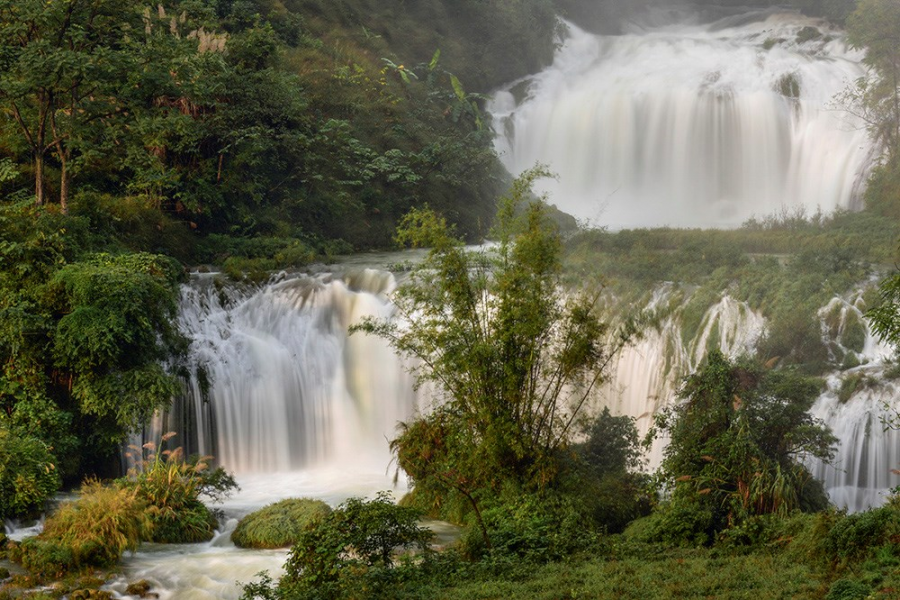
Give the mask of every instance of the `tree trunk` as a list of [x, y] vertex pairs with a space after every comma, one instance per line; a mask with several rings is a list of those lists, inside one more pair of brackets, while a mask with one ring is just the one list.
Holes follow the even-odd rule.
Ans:
[[34, 160], [35, 176], [35, 202], [37, 206], [42, 206], [44, 203], [43, 169], [44, 163], [44, 157], [40, 151], [36, 151]]
[[58, 153], [61, 165], [60, 182], [60, 208], [63, 215], [68, 215], [69, 178], [70, 178], [67, 168], [67, 161], [64, 152], [60, 151]]

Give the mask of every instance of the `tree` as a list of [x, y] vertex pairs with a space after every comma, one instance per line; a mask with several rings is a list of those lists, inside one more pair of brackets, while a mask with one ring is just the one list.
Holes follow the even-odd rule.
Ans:
[[[89, 462], [88, 456], [105, 457], [107, 453], [117, 452], [126, 432], [144, 423], [153, 411], [169, 402], [176, 387], [174, 378], [163, 370], [162, 363], [179, 352], [182, 340], [174, 325], [178, 282], [183, 274], [179, 265], [169, 258], [145, 254], [120, 255], [86, 254], [87, 228], [83, 218], [68, 216], [29, 203], [0, 207], [0, 425], [26, 430], [52, 446], [63, 477], [75, 476], [79, 461]], [[72, 434], [78, 434], [85, 443], [80, 450]]]
[[55, 0], [48, 2], [33, 0], [1, 0], [0, 5], [0, 98], [4, 112], [10, 115], [32, 156], [36, 204], [45, 203], [45, 160], [48, 152], [53, 149], [60, 166], [60, 202], [63, 212], [67, 211], [70, 181], [75, 151], [84, 127], [117, 112], [116, 87], [128, 71], [123, 45], [129, 31], [133, 31], [137, 14], [121, 2], [109, 0]]
[[864, 119], [876, 139], [884, 145], [890, 161], [896, 160], [900, 146], [900, 4], [892, 0], [860, 0], [855, 11], [847, 19], [848, 38], [852, 46], [866, 51], [864, 62], [871, 68], [871, 74], [859, 80], [856, 86], [848, 91], [846, 99], [856, 113]]
[[658, 427], [670, 436], [661, 470], [663, 480], [671, 492], [670, 503], [676, 511], [699, 512], [706, 515], [702, 525], [710, 534], [740, 522], [749, 516], [774, 513], [785, 514], [795, 509], [812, 510], [824, 508], [825, 497], [820, 483], [814, 480], [802, 461], [809, 456], [829, 461], [833, 456], [834, 435], [808, 413], [818, 393], [818, 385], [790, 369], [768, 371], [752, 364], [734, 364], [717, 350], [709, 354], [703, 367], [685, 380], [680, 392], [681, 404], [657, 416]]
[[457, 503], [470, 505], [489, 545], [478, 505], [481, 498], [508, 485], [536, 492], [552, 484], [558, 473], [558, 453], [568, 445], [574, 426], [616, 349], [630, 337], [630, 328], [612, 335], [596, 311], [597, 291], [564, 289], [561, 279], [561, 243], [542, 201], [528, 201], [533, 181], [548, 174], [538, 166], [519, 177], [501, 203], [494, 232], [498, 243], [488, 250], [470, 252], [450, 233], [444, 219], [427, 209], [414, 210], [403, 219], [396, 238], [403, 244], [431, 246], [429, 255], [394, 296], [399, 318], [392, 320], [367, 320], [353, 329], [384, 337], [400, 354], [418, 361], [414, 370], [419, 384], [433, 384], [442, 400], [431, 412], [401, 426], [399, 437], [391, 443], [401, 467], [412, 480], [418, 500], [432, 507]]

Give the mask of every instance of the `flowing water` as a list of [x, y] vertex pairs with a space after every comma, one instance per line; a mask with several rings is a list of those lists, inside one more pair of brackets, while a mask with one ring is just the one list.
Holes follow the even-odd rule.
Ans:
[[[900, 467], [900, 431], [888, 428], [885, 423], [900, 406], [900, 380], [885, 377], [892, 365], [893, 349], [876, 339], [863, 317], [864, 308], [863, 295], [869, 282], [844, 297], [835, 297], [819, 311], [823, 341], [835, 358], [852, 356], [854, 365], [826, 374], [826, 388], [812, 407], [811, 413], [831, 429], [837, 438], [835, 461], [829, 465], [817, 460], [808, 461], [812, 474], [821, 480], [834, 505], [856, 511], [883, 504], [890, 489], [900, 484], [900, 477], [891, 471]], [[732, 358], [753, 352], [766, 327], [766, 319], [745, 303], [736, 301], [725, 292], [707, 311], [696, 334], [684, 334], [683, 310], [689, 300], [674, 284], [665, 284], [656, 290], [646, 309], [650, 311], [675, 299], [675, 307], [661, 323], [638, 343], [622, 352], [614, 368], [613, 377], [599, 402], [617, 413], [634, 417], [642, 436], [651, 427], [654, 413], [675, 401], [678, 382], [697, 368], [708, 350], [715, 348]], [[654, 443], [646, 458], [648, 468], [653, 469], [660, 464], [666, 439]], [[859, 341], [850, 340], [853, 325], [862, 328]]]
[[391, 272], [350, 266], [338, 273], [281, 275], [262, 287], [224, 284], [214, 275], [198, 275], [182, 289], [179, 326], [190, 339], [184, 391], [167, 413], [159, 416], [140, 441], [158, 440], [165, 431], [177, 431], [176, 441], [189, 452], [215, 456], [215, 461], [234, 473], [242, 490], [220, 506], [228, 520], [224, 530], [210, 543], [187, 545], [146, 545], [125, 561], [125, 573], [107, 587], [122, 597], [128, 582], [146, 578], [162, 598], [201, 600], [239, 597], [238, 581], [248, 582], [264, 569], [276, 578], [286, 557], [285, 551], [256, 551], [236, 549], [229, 538], [237, 519], [276, 500], [291, 497], [314, 497], [335, 505], [351, 496], [370, 496], [378, 490], [392, 490], [397, 498], [407, 490], [402, 477], [395, 483], [387, 441], [400, 421], [409, 417], [419, 402], [404, 364], [382, 340], [359, 334], [348, 336], [348, 327], [366, 317], [390, 317], [393, 309], [386, 296], [397, 284]]
[[[595, 36], [572, 26], [551, 67], [496, 94], [489, 107], [498, 133], [497, 146], [510, 170], [517, 174], [540, 160], [560, 175], [546, 186], [552, 201], [575, 216], [615, 227], [660, 225], [727, 226], [785, 207], [800, 206], [809, 210], [854, 207], [872, 149], [864, 132], [831, 104], [833, 96], [862, 73], [859, 54], [847, 50], [841, 33], [798, 15], [766, 13], [704, 23], [687, 13], [660, 11], [628, 27], [625, 36]], [[263, 569], [277, 577], [286, 553], [238, 550], [228, 540], [236, 518], [283, 497], [309, 496], [336, 504], [347, 497], [389, 488], [402, 495], [403, 480], [395, 487], [387, 441], [399, 420], [409, 417], [421, 403], [404, 366], [381, 340], [346, 333], [363, 316], [389, 317], [393, 311], [387, 296], [397, 283], [389, 271], [346, 267], [340, 274], [284, 275], [261, 287], [221, 285], [213, 275], [198, 275], [183, 289], [179, 324], [191, 341], [183, 393], [143, 436], [150, 441], [173, 429], [188, 453], [210, 454], [236, 476], [243, 490], [221, 506], [229, 520], [220, 535], [208, 544], [145, 547], [125, 561], [124, 574], [107, 587], [123, 598], [126, 582], [147, 578], [162, 599], [238, 598], [237, 581], [248, 581]], [[686, 335], [677, 307], [657, 329], [619, 357], [601, 402], [635, 418], [645, 432], [655, 411], [673, 401], [679, 378], [696, 367], [707, 350], [716, 346], [732, 357], [752, 350], [765, 329], [765, 318], [724, 292], [708, 311], [696, 332]], [[842, 381], [858, 373], [862, 382], [881, 378], [889, 349], [876, 344], [868, 331], [858, 366], [832, 375], [813, 412], [833, 427], [840, 440], [837, 467], [811, 465], [836, 501], [856, 510], [879, 502], [893, 482], [888, 470], [900, 464], [898, 432], [884, 432], [877, 415], [897, 394], [896, 384], [864, 385], [841, 403]], [[857, 297], [837, 298], [822, 310], [823, 334], [833, 347], [844, 352], [844, 322], [861, 311]], [[649, 307], [684, 303], [676, 284], [666, 284], [655, 291]], [[798, 41], [798, 32], [811, 25], [824, 31], [818, 39]], [[662, 446], [658, 443], [649, 456], [651, 466], [659, 463]]]
[[[546, 164], [559, 178], [540, 184], [555, 205], [579, 218], [613, 228], [657, 226], [733, 227], [749, 218], [800, 207], [811, 212], [855, 207], [873, 150], [862, 125], [836, 106], [835, 96], [863, 74], [860, 53], [848, 50], [842, 34], [819, 21], [788, 13], [764, 12], [703, 22], [687, 10], [655, 9], [619, 36], [592, 35], [571, 24], [551, 67], [496, 93], [488, 106], [497, 134], [496, 147], [509, 170], [516, 175], [538, 163]], [[822, 34], [815, 39], [797, 38], [804, 27], [818, 27]]]

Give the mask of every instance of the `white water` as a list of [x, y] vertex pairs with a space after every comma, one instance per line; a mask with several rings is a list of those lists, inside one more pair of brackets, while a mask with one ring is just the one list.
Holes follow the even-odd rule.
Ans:
[[[724, 294], [704, 314], [697, 334], [685, 341], [682, 331], [683, 303], [664, 318], [657, 329], [648, 331], [642, 339], [622, 351], [615, 363], [611, 380], [602, 392], [601, 403], [617, 414], [624, 414], [635, 418], [639, 433], [643, 438], [652, 426], [655, 413], [674, 402], [681, 379], [697, 369], [709, 349], [716, 348], [731, 358], [751, 353], [764, 330], [765, 319], [746, 304]], [[646, 309], [650, 313], [671, 302], [679, 290], [673, 284], [665, 284], [656, 290]], [[661, 438], [656, 440], [647, 454], [647, 470], [654, 470], [659, 466], [667, 439]]]
[[[568, 24], [569, 33], [550, 68], [495, 95], [488, 106], [497, 136], [496, 147], [508, 169], [516, 175], [540, 162], [558, 175], [558, 180], [538, 184], [559, 208], [583, 219], [614, 228], [655, 226], [728, 227], [787, 208], [803, 207], [811, 212], [855, 207], [872, 149], [862, 125], [832, 105], [834, 96], [863, 74], [860, 53], [849, 51], [840, 32], [831, 30], [822, 22], [792, 14], [764, 14], [749, 24], [740, 19], [698, 25], [689, 13], [659, 10], [621, 36], [596, 36]], [[817, 26], [829, 37], [800, 44], [795, 37], [803, 26]], [[799, 84], [799, 98], [787, 98], [779, 91], [784, 77], [793, 77]], [[767, 50], [762, 45], [769, 39], [784, 39]]]
[[[213, 455], [218, 463], [238, 475], [288, 472], [332, 466], [346, 472], [384, 471], [390, 458], [385, 437], [391, 435], [398, 421], [410, 416], [416, 402], [410, 377], [384, 341], [361, 334], [348, 336], [348, 327], [366, 316], [389, 317], [393, 309], [385, 296], [396, 285], [390, 273], [366, 269], [338, 278], [329, 275], [288, 277], [259, 289], [243, 290], [215, 285], [211, 277], [183, 288], [179, 326], [191, 340], [188, 369], [191, 376], [185, 395], [168, 416], [168, 426], [179, 431], [192, 451]], [[210, 386], [204, 399], [204, 372]]]
[[[411, 380], [402, 363], [382, 340], [359, 334], [348, 336], [348, 327], [365, 316], [390, 317], [393, 309], [386, 296], [395, 286], [395, 278], [389, 272], [354, 267], [343, 275], [285, 276], [257, 289], [217, 285], [214, 276], [199, 276], [182, 288], [179, 327], [191, 340], [187, 367], [190, 377], [184, 393], [144, 436], [157, 441], [164, 431], [177, 430], [176, 444], [186, 445], [188, 452], [213, 455], [216, 463], [235, 473], [242, 490], [219, 506], [230, 520], [229, 526], [210, 543], [185, 545], [145, 545], [133, 556], [125, 558], [123, 574], [106, 587], [122, 598], [128, 583], [145, 578], [162, 599], [232, 599], [240, 597], [239, 582], [250, 582], [263, 569], [278, 578], [285, 559], [285, 551], [257, 551], [237, 549], [229, 540], [236, 519], [277, 500], [290, 497], [321, 498], [333, 506], [352, 496], [369, 496], [380, 490], [392, 490], [398, 499], [407, 489], [403, 477], [395, 484], [387, 440], [393, 436], [398, 421], [408, 418], [418, 404]], [[203, 394], [204, 370], [210, 385]]]
[[[900, 477], [891, 471], [900, 468], [900, 431], [885, 428], [884, 419], [900, 409], [900, 381], [885, 380], [884, 373], [892, 364], [893, 348], [877, 340], [863, 318], [863, 287], [844, 297], [835, 297], [819, 311], [824, 342], [832, 348], [837, 364], [846, 353], [856, 354], [860, 366], [830, 372], [826, 377], [827, 387], [815, 402], [810, 413], [830, 428], [837, 438], [835, 460], [830, 465], [814, 459], [808, 462], [813, 476], [822, 481], [831, 501], [839, 507], [857, 511], [883, 504], [891, 488], [900, 485]], [[635, 417], [641, 436], [650, 429], [655, 412], [676, 402], [677, 387], [682, 378], [697, 369], [709, 349], [715, 347], [731, 358], [753, 353], [766, 328], [766, 320], [745, 303], [736, 301], [725, 293], [707, 311], [696, 334], [690, 340], [683, 339], [683, 313], [687, 300], [674, 284], [665, 284], [656, 290], [646, 308], [650, 311], [674, 301], [676, 306], [660, 325], [637, 344], [624, 350], [615, 365], [613, 380], [606, 387], [601, 403], [617, 413]], [[850, 321], [865, 324], [865, 338], [860, 349], [852, 350], [847, 339]], [[649, 470], [659, 466], [667, 439], [659, 439], [646, 455]], [[846, 401], [838, 399], [843, 380], [861, 376], [862, 381]]]
[[[900, 406], [900, 382], [885, 379], [884, 374], [894, 353], [890, 345], [879, 342], [867, 326], [865, 342], [858, 356], [861, 365], [840, 373], [832, 373], [827, 380], [828, 388], [819, 398], [811, 411], [813, 415], [823, 420], [838, 438], [839, 451], [834, 465], [826, 465], [814, 460], [812, 464], [812, 474], [823, 481], [831, 499], [837, 506], [857, 510], [883, 504], [890, 489], [900, 484], [900, 477], [890, 471], [900, 468], [900, 431], [887, 428], [885, 422]], [[864, 304], [859, 293], [855, 293], [846, 298], [835, 298], [819, 312], [827, 340], [832, 333], [825, 321], [828, 314], [838, 311], [840, 318], [837, 334], [829, 339], [843, 352], [851, 351], [844, 344], [843, 336], [849, 319], [862, 320]], [[843, 380], [855, 377], [863, 378], [847, 402], [840, 402], [839, 393]]]

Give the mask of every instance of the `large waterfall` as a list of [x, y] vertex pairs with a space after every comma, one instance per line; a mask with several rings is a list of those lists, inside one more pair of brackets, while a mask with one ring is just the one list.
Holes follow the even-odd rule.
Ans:
[[613, 228], [655, 226], [736, 226], [751, 217], [799, 207], [811, 212], [855, 207], [872, 150], [863, 126], [841, 108], [834, 98], [864, 73], [858, 52], [848, 50], [842, 34], [822, 22], [788, 13], [760, 13], [700, 24], [688, 12], [659, 9], [619, 36], [596, 36], [568, 23], [568, 34], [549, 69], [496, 93], [489, 107], [497, 134], [497, 149], [509, 170], [516, 175], [538, 163], [547, 164], [559, 179], [541, 184], [553, 203], [576, 217]]

